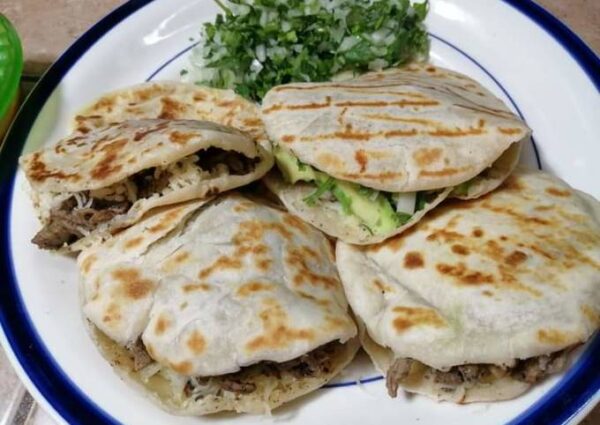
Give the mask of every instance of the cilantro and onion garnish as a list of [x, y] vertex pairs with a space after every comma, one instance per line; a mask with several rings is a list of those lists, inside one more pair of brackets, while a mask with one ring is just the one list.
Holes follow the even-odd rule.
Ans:
[[420, 3], [412, 3], [408, 0], [234, 0], [225, 1], [215, 0], [223, 11], [212, 23], [206, 23], [202, 31], [202, 40], [192, 54], [193, 71], [187, 75], [191, 81], [217, 88], [231, 88], [244, 97], [258, 101], [274, 86], [292, 82], [315, 81], [327, 81], [337, 74], [348, 71], [362, 73], [425, 58], [428, 54], [429, 40], [423, 23], [428, 11], [427, 0]]

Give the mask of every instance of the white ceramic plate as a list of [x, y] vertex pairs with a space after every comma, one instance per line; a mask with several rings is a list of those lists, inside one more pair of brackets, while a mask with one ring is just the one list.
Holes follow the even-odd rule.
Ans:
[[[46, 74], [23, 107], [9, 135], [0, 160], [2, 176], [0, 187], [2, 251], [0, 258], [0, 338], [19, 373], [39, 402], [59, 421], [72, 423], [193, 424], [210, 422], [237, 423], [350, 424], [412, 423], [433, 424], [565, 423], [577, 421], [600, 400], [600, 338], [586, 345], [566, 375], [551, 378], [518, 399], [502, 403], [465, 405], [438, 404], [422, 397], [388, 399], [383, 382], [363, 357], [332, 386], [319, 391], [275, 413], [273, 417], [231, 416], [204, 419], [169, 416], [120, 381], [96, 350], [84, 330], [78, 300], [75, 260], [41, 252], [28, 242], [39, 225], [23, 189], [24, 175], [15, 172], [16, 159], [24, 147], [27, 151], [66, 135], [68, 121], [76, 109], [107, 91], [146, 80], [178, 79], [202, 21], [212, 18], [217, 10], [210, 0], [143, 0], [131, 1], [114, 11], [79, 39]], [[437, 64], [458, 70], [479, 80], [525, 118], [534, 131], [535, 144], [528, 145], [522, 161], [554, 172], [576, 187], [600, 197], [600, 95], [600, 63], [597, 57], [563, 25], [530, 1], [470, 0], [432, 0], [427, 24], [432, 38], [431, 59]]]

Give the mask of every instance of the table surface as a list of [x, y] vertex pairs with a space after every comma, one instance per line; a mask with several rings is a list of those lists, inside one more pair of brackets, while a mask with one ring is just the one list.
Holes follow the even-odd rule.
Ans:
[[[0, 12], [4, 14], [13, 22], [20, 34], [23, 42], [25, 61], [24, 73], [28, 76], [38, 77], [62, 52], [70, 43], [91, 25], [108, 12], [123, 2], [123, 0], [51, 0], [52, 7], [48, 7], [48, 0], [0, 0]], [[600, 0], [538, 0], [538, 2], [567, 24], [597, 52], [600, 52]], [[10, 368], [0, 346], [0, 412], [4, 411], [2, 407], [10, 402], [13, 389], [17, 379]], [[36, 409], [30, 422], [39, 425], [50, 425], [54, 424], [51, 418], [40, 409]], [[589, 425], [600, 425], [600, 406], [597, 406], [582, 424]], [[3, 419], [0, 415], [0, 425], [4, 425]]]

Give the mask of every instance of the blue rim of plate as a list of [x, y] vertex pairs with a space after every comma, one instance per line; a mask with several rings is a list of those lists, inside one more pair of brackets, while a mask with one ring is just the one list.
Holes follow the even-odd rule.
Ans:
[[[66, 422], [72, 424], [118, 424], [116, 420], [102, 410], [75, 386], [49, 354], [31, 322], [23, 303], [15, 276], [10, 248], [10, 210], [17, 160], [38, 114], [48, 98], [64, 76], [85, 52], [114, 27], [153, 0], [130, 0], [110, 13], [87, 31], [50, 67], [24, 103], [7, 135], [4, 147], [0, 153], [0, 209], [1, 248], [0, 259], [0, 274], [3, 278], [0, 287], [0, 324], [12, 351], [34, 387]], [[539, 400], [511, 421], [510, 425], [523, 424], [562, 424], [575, 417], [600, 390], [600, 375], [589, 371], [600, 371], [600, 337], [596, 336], [577, 362], [553, 388]], [[598, 90], [600, 90], [600, 60], [585, 43], [565, 25], [547, 11], [530, 0], [502, 0], [528, 17], [549, 34], [573, 57]]]

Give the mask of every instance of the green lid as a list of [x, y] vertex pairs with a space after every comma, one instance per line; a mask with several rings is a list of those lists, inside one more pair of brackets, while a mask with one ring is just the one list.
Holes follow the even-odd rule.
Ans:
[[12, 25], [4, 15], [0, 14], [0, 121], [4, 118], [16, 97], [20, 81], [23, 65], [23, 57], [21, 45], [16, 31]]

